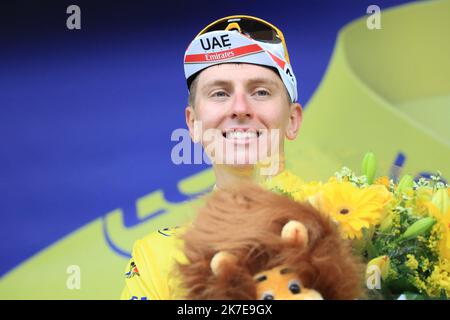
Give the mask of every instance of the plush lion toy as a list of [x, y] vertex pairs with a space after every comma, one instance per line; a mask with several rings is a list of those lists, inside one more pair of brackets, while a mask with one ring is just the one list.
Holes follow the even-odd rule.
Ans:
[[188, 263], [178, 264], [183, 289], [187, 292], [186, 299], [246, 300], [269, 299], [352, 299], [361, 298], [363, 294], [364, 265], [352, 254], [350, 244], [341, 238], [336, 225], [327, 217], [307, 203], [299, 203], [287, 197], [264, 189], [252, 183], [243, 183], [230, 190], [217, 190], [207, 197], [205, 206], [201, 208], [193, 224], [182, 237], [184, 241], [184, 250]]

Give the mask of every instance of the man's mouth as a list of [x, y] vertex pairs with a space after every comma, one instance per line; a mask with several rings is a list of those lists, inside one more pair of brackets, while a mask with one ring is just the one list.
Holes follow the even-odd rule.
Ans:
[[234, 128], [232, 129], [227, 129], [222, 132], [223, 137], [227, 139], [234, 140], [242, 140], [259, 138], [260, 134], [261, 136], [261, 130], [242, 128]]

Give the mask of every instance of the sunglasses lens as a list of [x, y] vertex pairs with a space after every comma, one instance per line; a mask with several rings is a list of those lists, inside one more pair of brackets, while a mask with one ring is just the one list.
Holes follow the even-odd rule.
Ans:
[[250, 19], [240, 18], [235, 18], [221, 21], [211, 26], [202, 33], [221, 30], [225, 30], [227, 26], [231, 23], [235, 22], [241, 27], [241, 32], [247, 35], [251, 38], [255, 40], [260, 41], [271, 43], [281, 43], [281, 40], [278, 35], [276, 30], [274, 30], [271, 26], [259, 21]]

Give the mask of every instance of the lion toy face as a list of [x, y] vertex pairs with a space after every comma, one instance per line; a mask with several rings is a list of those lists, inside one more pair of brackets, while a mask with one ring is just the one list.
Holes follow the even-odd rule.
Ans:
[[294, 270], [286, 266], [282, 266], [261, 272], [255, 275], [254, 278], [256, 282], [256, 294], [258, 299], [263, 300], [323, 300], [323, 297], [316, 290], [305, 288], [300, 279], [294, 271]]
[[[287, 266], [278, 266], [268, 270], [262, 271], [253, 276], [256, 287], [256, 298], [262, 300], [323, 300], [321, 294], [315, 290], [304, 287], [301, 279], [294, 269]], [[297, 245], [301, 247], [307, 245], [308, 241], [308, 233], [305, 226], [300, 221], [289, 221], [283, 228], [281, 232], [281, 237], [285, 242]], [[232, 254], [222, 251], [216, 253], [211, 261], [211, 269], [213, 273], [219, 276], [225, 269], [227, 264], [237, 264], [237, 259]]]
[[229, 190], [217, 190], [208, 197], [205, 205], [200, 210], [190, 229], [182, 236], [187, 262], [178, 264], [182, 287], [187, 293], [186, 299], [242, 300], [273, 299], [315, 300], [330, 299], [356, 299], [361, 297], [363, 292], [364, 266], [353, 254], [349, 243], [342, 239], [335, 223], [308, 204], [297, 202], [287, 197], [264, 189], [252, 183], [244, 183]]

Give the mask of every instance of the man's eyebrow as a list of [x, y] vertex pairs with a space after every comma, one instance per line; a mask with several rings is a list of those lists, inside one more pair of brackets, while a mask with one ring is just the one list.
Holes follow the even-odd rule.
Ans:
[[263, 77], [259, 77], [257, 78], [252, 78], [248, 80], [247, 81], [248, 84], [253, 84], [251, 85], [260, 84], [268, 84], [277, 87], [279, 87], [279, 83], [276, 81], [272, 79]]
[[232, 81], [220, 80], [213, 80], [204, 84], [202, 88], [202, 91], [206, 91], [210, 88], [215, 87], [225, 87], [230, 86], [231, 82]]
[[[256, 78], [251, 78], [247, 80], [246, 79], [246, 84], [249, 85], [271, 85], [275, 87], [279, 87], [279, 83], [276, 81], [272, 79], [263, 77], [258, 77]], [[231, 85], [232, 81], [222, 80], [213, 80], [208, 82], [203, 85], [202, 90], [203, 91], [207, 90], [212, 87], [226, 87]]]

